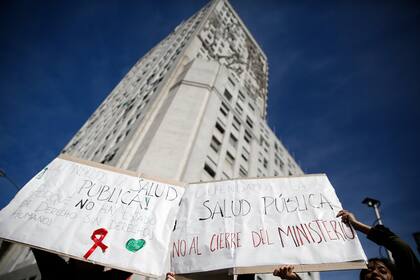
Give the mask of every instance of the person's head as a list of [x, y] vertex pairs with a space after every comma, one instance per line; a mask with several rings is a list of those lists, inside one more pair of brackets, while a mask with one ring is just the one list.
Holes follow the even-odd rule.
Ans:
[[368, 261], [367, 269], [365, 269], [361, 270], [360, 275], [360, 280], [395, 280], [395, 267], [393, 263], [388, 259], [384, 258], [373, 258]]

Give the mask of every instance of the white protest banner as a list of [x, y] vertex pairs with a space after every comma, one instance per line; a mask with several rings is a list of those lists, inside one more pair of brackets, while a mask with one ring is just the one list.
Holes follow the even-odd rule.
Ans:
[[69, 256], [78, 259], [83, 259], [107, 266], [146, 275], [158, 276], [163, 274], [165, 260], [169, 254], [168, 246], [184, 188], [171, 182], [170, 183], [138, 177], [133, 172], [118, 170], [114, 168], [61, 156], [53, 161], [23, 187], [12, 201], [0, 213], [0, 237], [9, 240]]
[[[341, 222], [335, 215], [342, 207], [326, 175], [303, 175], [305, 176], [232, 180], [204, 183], [190, 184], [183, 196], [175, 230], [172, 237], [171, 269], [177, 273], [188, 273], [233, 268], [266, 266], [284, 264], [306, 264], [314, 269], [313, 264], [327, 264], [357, 261], [365, 261], [366, 257], [354, 230]], [[314, 270], [324, 270], [318, 267]]]

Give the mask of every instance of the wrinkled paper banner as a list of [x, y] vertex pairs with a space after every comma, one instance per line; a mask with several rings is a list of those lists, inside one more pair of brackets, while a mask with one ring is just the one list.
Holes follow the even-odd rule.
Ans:
[[157, 276], [165, 273], [163, 265], [168, 255], [168, 246], [184, 188], [175, 185], [108, 170], [103, 168], [99, 164], [95, 167], [68, 160], [57, 158], [25, 185], [11, 202], [0, 213], [0, 237], [9, 240], [59, 253], [78, 259], [85, 259], [107, 266], [146, 275]]
[[354, 230], [341, 222], [335, 215], [342, 207], [326, 175], [305, 175], [303, 176], [232, 180], [204, 183], [190, 184], [184, 193], [171, 246], [172, 270], [179, 274], [230, 268], [287, 264], [315, 264], [338, 263], [354, 261], [365, 261], [366, 257]]

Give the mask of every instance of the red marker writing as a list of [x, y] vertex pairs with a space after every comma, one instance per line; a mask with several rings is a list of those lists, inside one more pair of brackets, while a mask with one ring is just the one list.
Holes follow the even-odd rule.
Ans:
[[108, 232], [105, 228], [101, 228], [96, 230], [92, 233], [91, 238], [92, 239], [94, 243], [93, 245], [86, 253], [83, 257], [86, 259], [90, 258], [89, 257], [95, 250], [98, 246], [102, 249], [103, 253], [109, 247], [102, 243], [103, 239], [104, 239]]

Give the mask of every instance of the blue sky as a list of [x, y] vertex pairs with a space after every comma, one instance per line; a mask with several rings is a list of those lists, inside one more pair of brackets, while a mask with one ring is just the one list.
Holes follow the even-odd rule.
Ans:
[[[270, 69], [268, 108], [268, 122], [299, 163], [306, 173], [327, 173], [344, 207], [353, 211], [366, 223], [374, 223], [373, 211], [360, 203], [367, 195], [383, 201], [381, 208], [384, 222], [415, 248], [412, 233], [420, 230], [419, 168], [420, 118], [420, 5], [414, 1], [272, 1], [231, 0], [232, 4], [267, 55]], [[206, 1], [31, 1], [9, 1], [0, 2], [0, 166], [20, 187], [56, 156], [100, 103], [136, 61], [184, 20], [204, 5]], [[0, 178], [0, 207], [4, 207], [15, 194], [15, 190], [7, 181]], [[357, 279], [356, 272], [322, 273], [323, 279]], [[380, 249], [362, 237], [362, 243], [369, 258], [377, 256]]]

